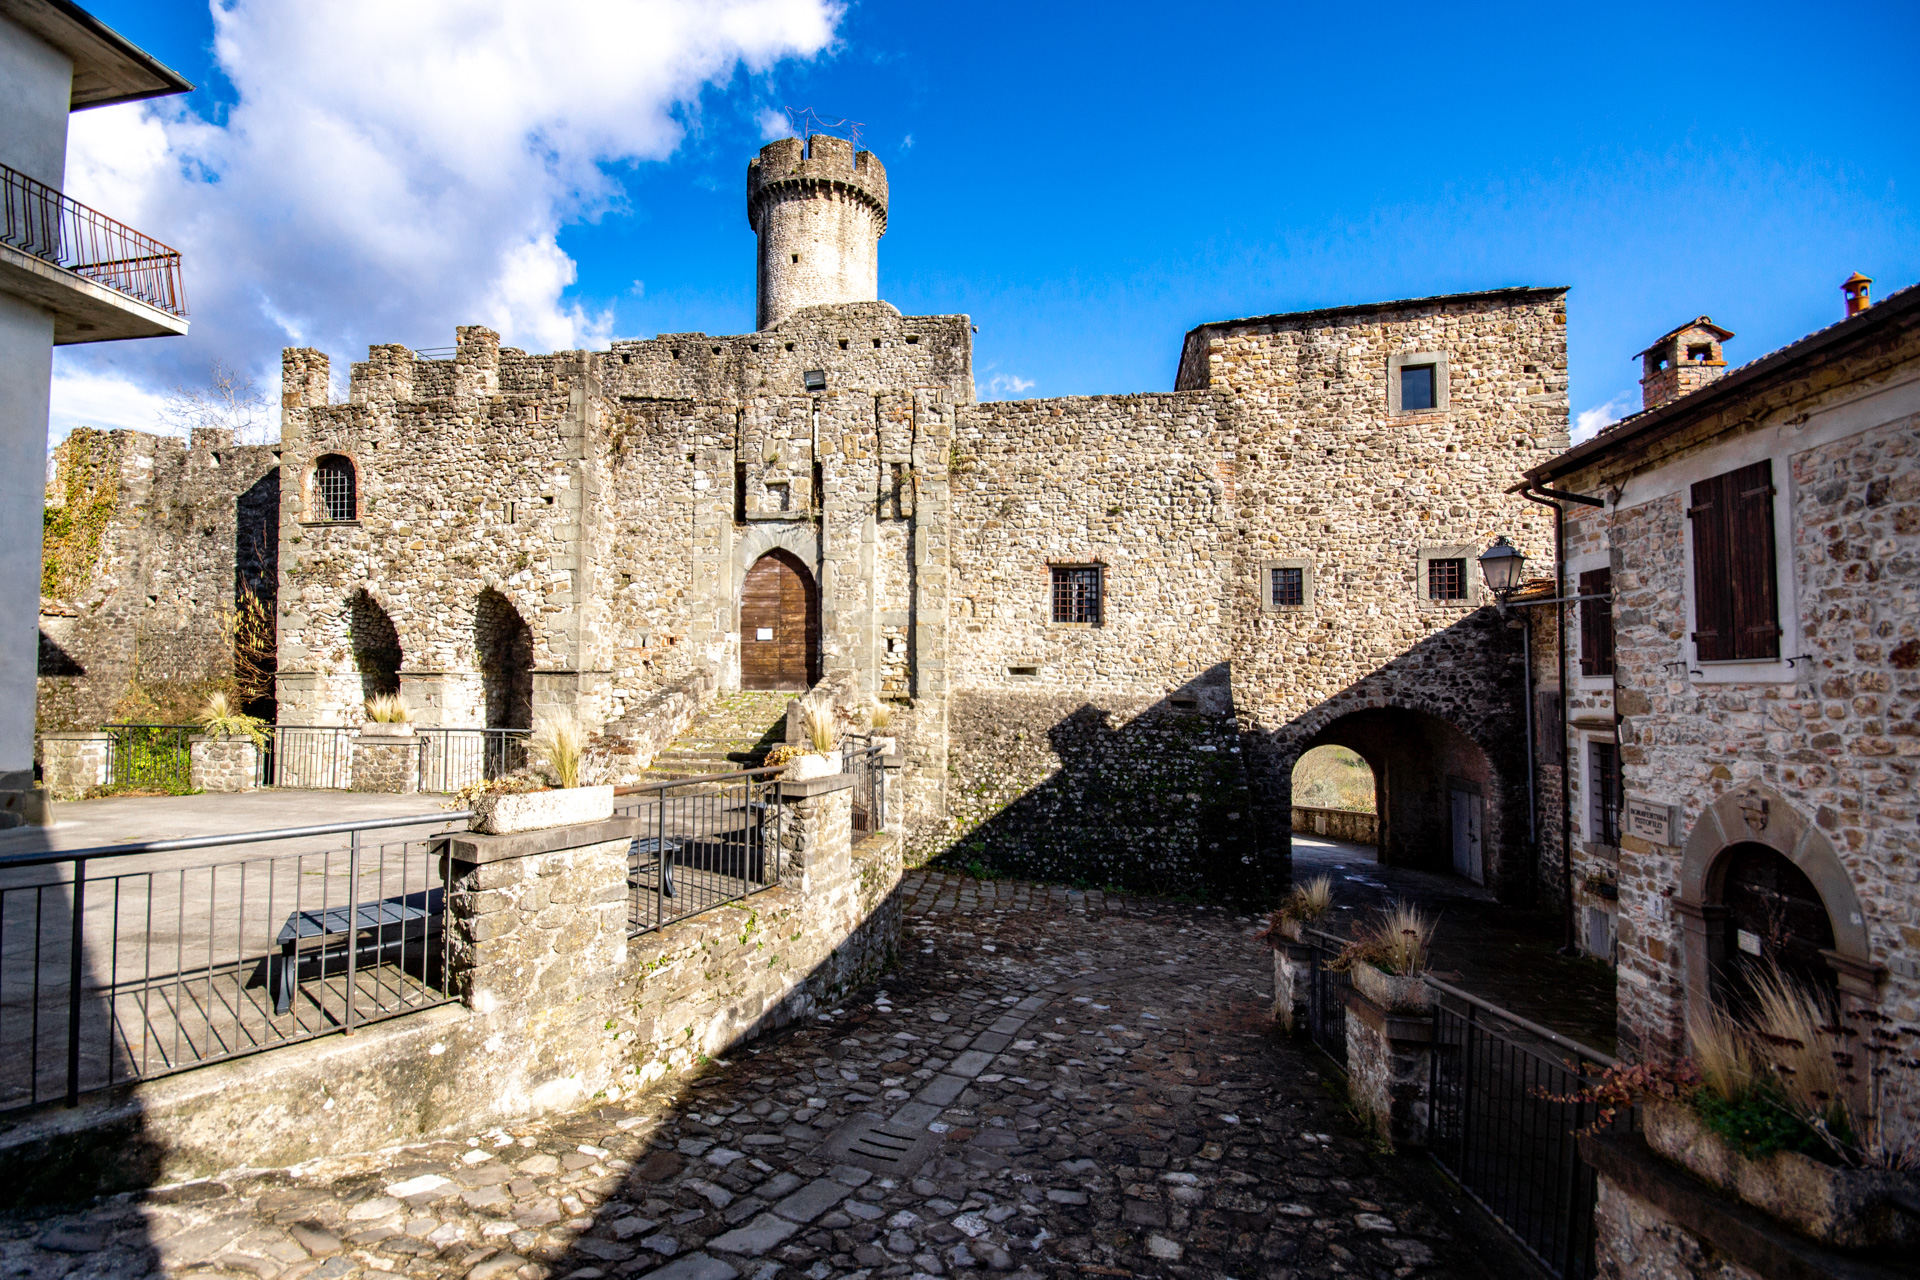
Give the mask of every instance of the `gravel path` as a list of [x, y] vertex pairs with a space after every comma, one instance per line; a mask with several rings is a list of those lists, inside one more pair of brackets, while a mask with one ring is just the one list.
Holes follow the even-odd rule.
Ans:
[[1380, 1153], [1345, 1112], [1337, 1077], [1323, 1059], [1272, 1031], [1270, 954], [1251, 938], [1254, 921], [1224, 911], [915, 871], [906, 880], [912, 935], [899, 970], [816, 1020], [761, 1039], [666, 1095], [421, 1146], [119, 1197], [71, 1215], [0, 1222], [0, 1275], [37, 1277], [242, 1276], [300, 1280], [386, 1275], [491, 1279], [647, 1275], [650, 1280], [826, 1280], [830, 1277], [1234, 1277], [1527, 1275], [1510, 1246], [1417, 1158]]

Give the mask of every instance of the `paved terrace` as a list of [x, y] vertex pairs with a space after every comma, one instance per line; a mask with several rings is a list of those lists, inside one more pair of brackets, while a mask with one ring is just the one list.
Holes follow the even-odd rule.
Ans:
[[910, 872], [910, 941], [899, 971], [815, 1021], [762, 1038], [668, 1093], [433, 1144], [119, 1197], [68, 1215], [0, 1219], [0, 1274], [11, 1276], [252, 1276], [288, 1280], [388, 1275], [477, 1278], [647, 1275], [662, 1280], [825, 1280], [829, 1277], [1235, 1277], [1528, 1275], [1506, 1238], [1418, 1158], [1383, 1154], [1346, 1113], [1338, 1080], [1323, 1058], [1272, 1031], [1270, 953], [1251, 936], [1255, 921], [1226, 912], [1033, 885]]

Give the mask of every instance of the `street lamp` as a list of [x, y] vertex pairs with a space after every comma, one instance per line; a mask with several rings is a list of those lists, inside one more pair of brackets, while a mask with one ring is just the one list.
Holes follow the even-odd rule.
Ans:
[[1503, 536], [1497, 536], [1495, 543], [1479, 556], [1479, 562], [1487, 587], [1502, 605], [1520, 588], [1525, 556]]

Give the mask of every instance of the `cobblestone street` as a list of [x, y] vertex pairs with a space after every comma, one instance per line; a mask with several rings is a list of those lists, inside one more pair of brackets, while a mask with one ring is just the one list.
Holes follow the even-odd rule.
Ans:
[[640, 1275], [676, 1280], [988, 1275], [1237, 1277], [1526, 1275], [1512, 1247], [1420, 1158], [1381, 1153], [1346, 1113], [1338, 1079], [1322, 1057], [1272, 1031], [1270, 953], [1252, 937], [1254, 920], [1221, 911], [915, 871], [903, 883], [912, 923], [899, 970], [815, 1020], [766, 1036], [669, 1091], [578, 1115], [475, 1133], [456, 1140], [115, 1198], [70, 1215], [14, 1217], [0, 1234], [0, 1275], [41, 1277], [230, 1276], [317, 1280], [389, 1274], [487, 1278]]

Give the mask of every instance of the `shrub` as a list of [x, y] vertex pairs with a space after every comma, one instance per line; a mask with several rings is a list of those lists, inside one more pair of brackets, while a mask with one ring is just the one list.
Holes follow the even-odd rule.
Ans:
[[530, 746], [543, 763], [544, 771], [555, 785], [564, 789], [583, 785], [589, 734], [576, 722], [570, 720], [552, 723], [544, 727], [531, 739]]
[[1409, 976], [1424, 972], [1428, 965], [1431, 942], [1437, 923], [1413, 905], [1395, 904], [1382, 910], [1378, 918], [1360, 927], [1332, 966], [1345, 971], [1357, 963], [1369, 963], [1384, 972], [1398, 976]]
[[1333, 894], [1331, 878], [1322, 874], [1303, 885], [1295, 885], [1280, 907], [1271, 912], [1265, 925], [1258, 936], [1267, 939], [1271, 945], [1280, 936], [1283, 923], [1288, 920], [1296, 920], [1309, 925], [1325, 917], [1331, 911]]
[[368, 699], [365, 705], [365, 711], [368, 721], [375, 723], [411, 723], [412, 712], [397, 694], [381, 694]]
[[226, 692], [212, 693], [195, 719], [196, 723], [207, 734], [218, 737], [247, 737], [258, 747], [266, 743], [265, 721], [245, 713], [232, 705]]

